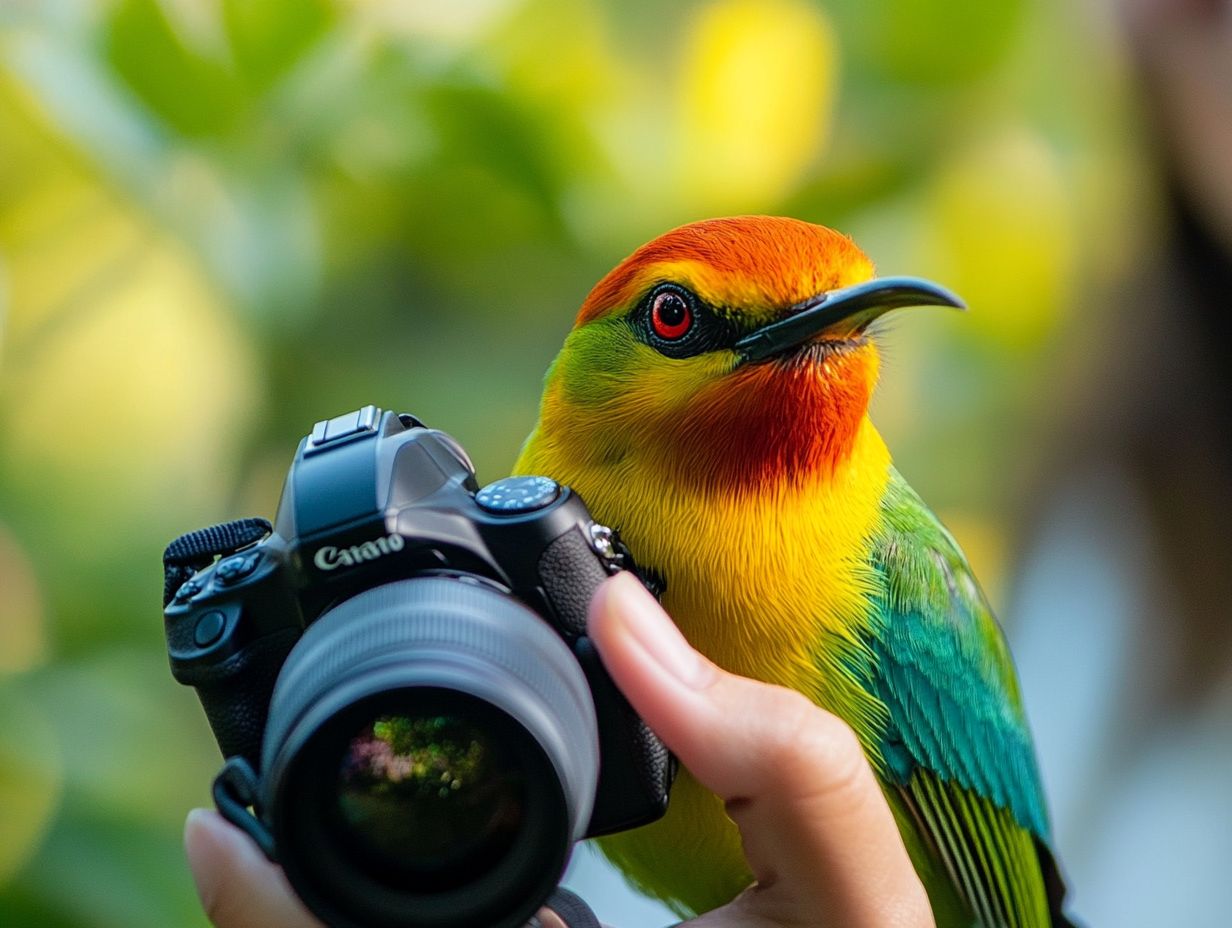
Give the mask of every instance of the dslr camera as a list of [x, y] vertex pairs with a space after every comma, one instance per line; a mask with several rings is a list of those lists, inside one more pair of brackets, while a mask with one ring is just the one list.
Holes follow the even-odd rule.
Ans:
[[274, 525], [252, 518], [189, 533], [170, 544], [165, 555], [165, 630], [173, 676], [196, 691], [225, 760], [212, 791], [220, 812], [256, 840], [312, 911], [329, 925], [361, 928], [516, 928], [553, 892], [575, 841], [652, 822], [664, 813], [675, 762], [611, 682], [585, 632], [586, 610], [603, 578], [634, 565], [613, 532], [593, 520], [578, 495], [547, 477], [509, 477], [479, 488], [468, 456], [455, 440], [412, 417], [368, 407], [318, 424], [301, 442], [287, 476]]

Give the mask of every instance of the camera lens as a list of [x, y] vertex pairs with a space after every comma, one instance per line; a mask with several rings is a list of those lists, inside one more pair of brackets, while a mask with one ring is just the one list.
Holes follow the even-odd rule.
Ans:
[[460, 884], [487, 870], [508, 853], [522, 829], [526, 806], [524, 774], [501, 739], [475, 721], [458, 715], [396, 715], [383, 715], [363, 727], [346, 745], [337, 780], [335, 817], [340, 835], [380, 868], [408, 880], [432, 880], [439, 886]]
[[538, 615], [503, 591], [469, 578], [434, 576], [404, 580], [367, 590], [335, 606], [309, 627], [282, 667], [270, 704], [262, 752], [264, 816], [272, 830], [283, 868], [300, 897], [329, 925], [387, 928], [513, 928], [524, 923], [557, 883], [570, 849], [586, 832], [598, 779], [598, 737], [590, 691], [580, 667], [564, 641]]

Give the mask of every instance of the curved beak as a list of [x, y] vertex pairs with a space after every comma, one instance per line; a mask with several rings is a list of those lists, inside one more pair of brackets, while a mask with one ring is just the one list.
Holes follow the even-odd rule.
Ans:
[[910, 306], [939, 305], [965, 310], [965, 303], [951, 291], [926, 280], [909, 277], [885, 277], [826, 292], [792, 307], [787, 317], [759, 328], [736, 342], [734, 348], [743, 363], [760, 361], [777, 355], [818, 335], [825, 334], [838, 338], [849, 338], [862, 332], [874, 320], [890, 310]]

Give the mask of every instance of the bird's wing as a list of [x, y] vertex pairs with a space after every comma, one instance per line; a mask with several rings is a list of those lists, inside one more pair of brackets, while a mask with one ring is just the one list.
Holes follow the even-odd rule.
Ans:
[[1059, 896], [1052, 891], [1054, 871], [1046, 849], [1049, 829], [1035, 758], [1013, 666], [1000, 629], [956, 542], [900, 475], [893, 471], [882, 510], [882, 525], [873, 547], [873, 563], [883, 578], [877, 633], [869, 643], [877, 669], [872, 687], [889, 712], [880, 747], [884, 775], [894, 784], [963, 900], [986, 928], [1043, 928], [1068, 924], [1059, 913]]

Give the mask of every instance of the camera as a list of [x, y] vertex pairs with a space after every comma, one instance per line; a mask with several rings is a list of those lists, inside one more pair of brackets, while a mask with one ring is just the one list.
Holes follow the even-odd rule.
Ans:
[[578, 494], [546, 477], [508, 477], [479, 488], [468, 455], [454, 439], [412, 417], [370, 407], [318, 423], [301, 442], [287, 476], [274, 524], [251, 518], [192, 532], [172, 542], [165, 555], [164, 620], [174, 679], [195, 688], [225, 761], [212, 789], [218, 809], [282, 866], [294, 890], [327, 925], [373, 928], [514, 928], [521, 925], [553, 891], [576, 841], [652, 822], [665, 812], [675, 761], [614, 686], [585, 633], [586, 609], [597, 586], [609, 575], [634, 565], [616, 534], [593, 520]]

